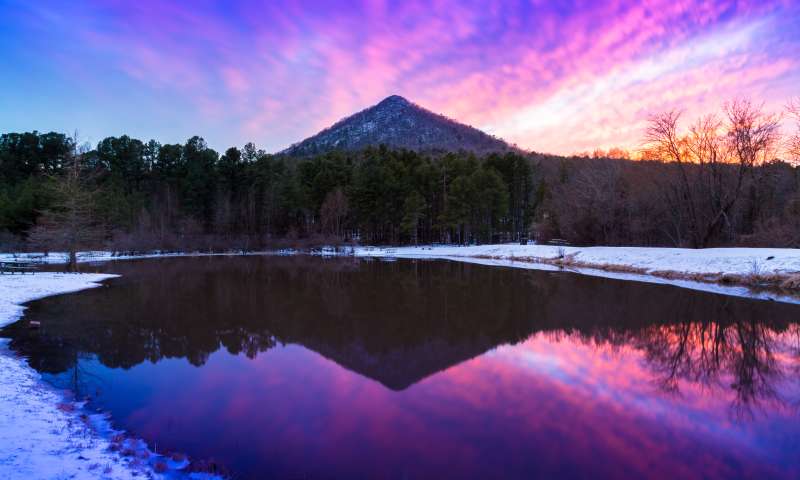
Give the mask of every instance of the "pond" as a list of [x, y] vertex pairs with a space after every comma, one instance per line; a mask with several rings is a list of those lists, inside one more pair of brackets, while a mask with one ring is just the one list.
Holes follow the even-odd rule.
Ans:
[[589, 277], [574, 274], [474, 265], [449, 261], [338, 259], [276, 257], [208, 257], [111, 262], [94, 268], [123, 275], [101, 288], [32, 302], [24, 320], [40, 320], [41, 329], [30, 330], [21, 321], [0, 332], [50, 383], [89, 398], [89, 406], [110, 412], [115, 425], [143, 438], [160, 451], [178, 451], [224, 464], [236, 478], [386, 478], [783, 478], [800, 476], [800, 328], [799, 306], [718, 295], [666, 286]]

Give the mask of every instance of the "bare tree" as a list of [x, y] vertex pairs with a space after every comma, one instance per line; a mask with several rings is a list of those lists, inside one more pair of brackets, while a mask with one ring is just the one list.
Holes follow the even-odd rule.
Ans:
[[328, 193], [320, 209], [320, 215], [323, 229], [326, 233], [330, 233], [334, 235], [338, 238], [342, 238], [344, 220], [348, 212], [348, 204], [346, 196], [340, 187]]
[[560, 228], [567, 236], [588, 238], [593, 243], [608, 245], [619, 243], [620, 224], [624, 224], [623, 214], [625, 199], [625, 187], [622, 177], [622, 167], [620, 163], [605, 159], [592, 159], [583, 167], [576, 170], [567, 181], [555, 187], [554, 192], [559, 201], [554, 210], [560, 220]]
[[102, 239], [102, 231], [96, 225], [93, 214], [95, 192], [88, 185], [89, 181], [87, 173], [83, 165], [84, 151], [78, 151], [77, 142], [73, 141], [73, 150], [64, 161], [62, 174], [52, 177], [52, 193], [53, 201], [49, 209], [42, 212], [29, 235], [29, 242], [48, 251], [61, 250], [68, 252], [68, 271], [78, 272], [77, 254], [80, 250], [94, 246]]
[[738, 100], [726, 104], [725, 109], [729, 124], [727, 134], [728, 144], [732, 154], [740, 169], [751, 168], [770, 160], [770, 156], [776, 154], [775, 149], [779, 139], [779, 118], [775, 115], [762, 112], [763, 106], [755, 106], [747, 100]]
[[787, 107], [787, 111], [795, 123], [795, 129], [794, 131], [788, 140], [787, 145], [787, 149], [790, 159], [796, 163], [800, 163], [800, 96], [790, 101]]
[[678, 171], [678, 180], [667, 188], [664, 196], [672, 206], [673, 214], [686, 219], [691, 246], [701, 249], [718, 240], [725, 227], [730, 225], [732, 210], [741, 196], [745, 180], [755, 167], [768, 160], [778, 142], [778, 118], [764, 113], [760, 108], [745, 100], [738, 100], [725, 105], [726, 122], [713, 115], [701, 118], [691, 126], [688, 133], [680, 134], [678, 127], [680, 112], [672, 111], [652, 116], [645, 137], [646, 142], [645, 155], [652, 158], [673, 163]]
[[682, 112], [675, 110], [666, 112], [652, 115], [649, 120], [649, 125], [645, 134], [645, 140], [646, 144], [644, 156], [660, 161], [673, 162], [676, 166], [679, 176], [678, 184], [669, 186], [665, 195], [668, 203], [674, 204], [673, 213], [683, 217], [681, 213], [685, 212], [693, 247], [700, 247], [697, 234], [700, 229], [695, 196], [694, 182], [690, 178], [690, 167], [686, 165], [691, 162], [686, 146], [687, 140], [678, 133], [678, 125]]

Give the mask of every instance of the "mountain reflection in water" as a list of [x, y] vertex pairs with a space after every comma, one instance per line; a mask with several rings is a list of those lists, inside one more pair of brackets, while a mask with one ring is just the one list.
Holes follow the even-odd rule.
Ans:
[[102, 268], [124, 275], [104, 288], [34, 302], [25, 317], [43, 322], [40, 330], [28, 330], [21, 322], [3, 329], [13, 348], [53, 382], [92, 396], [92, 405], [110, 410], [116, 422], [149, 440], [197, 456], [218, 458], [241, 477], [316, 478], [544, 477], [627, 476], [672, 477], [777, 477], [800, 474], [796, 453], [800, 440], [797, 412], [800, 357], [800, 307], [659, 286], [563, 274], [435, 261], [376, 261], [298, 257], [211, 257], [112, 263]]

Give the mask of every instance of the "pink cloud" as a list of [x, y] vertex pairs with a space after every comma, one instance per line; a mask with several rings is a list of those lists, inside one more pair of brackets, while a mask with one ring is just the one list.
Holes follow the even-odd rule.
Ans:
[[[774, 105], [785, 102], [787, 78], [800, 79], [795, 63], [800, 46], [798, 27], [788, 20], [799, 13], [794, 2], [621, 0], [573, 5], [536, 2], [532, 4], [440, 1], [429, 2], [354, 1], [350, 2], [250, 2], [228, 5], [200, 1], [189, 8], [176, 2], [114, 2], [93, 8], [86, 5], [62, 16], [45, 16], [50, 9], [38, 6], [36, 16], [61, 32], [77, 52], [83, 70], [97, 72], [91, 95], [99, 97], [132, 88], [172, 95], [181, 118], [192, 118], [198, 134], [210, 129], [226, 142], [221, 148], [251, 140], [272, 150], [279, 149], [395, 92], [429, 108], [494, 133], [529, 149], [562, 153], [613, 145], [634, 146], [647, 112], [678, 102], [688, 110], [703, 108], [734, 95], [753, 95]], [[108, 80], [108, 72], [124, 75], [128, 83]], [[728, 46], [715, 50], [711, 39]], [[658, 74], [648, 78], [647, 69], [660, 69]]]

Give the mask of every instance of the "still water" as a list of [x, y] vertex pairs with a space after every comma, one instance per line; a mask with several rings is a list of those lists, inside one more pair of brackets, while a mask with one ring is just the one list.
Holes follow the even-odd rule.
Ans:
[[51, 383], [90, 398], [90, 406], [111, 412], [114, 423], [165, 451], [178, 451], [224, 464], [236, 478], [657, 478], [800, 478], [800, 306], [729, 297], [662, 286], [545, 272], [437, 261], [402, 260], [394, 262], [303, 257], [212, 257], [115, 262], [97, 268], [124, 275], [95, 290], [34, 301], [24, 319], [43, 322], [40, 330], [29, 330], [20, 322], [0, 332]]

